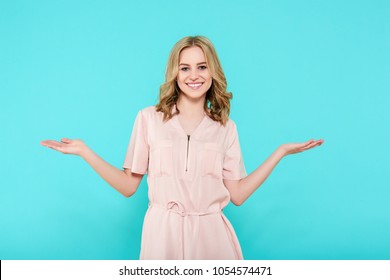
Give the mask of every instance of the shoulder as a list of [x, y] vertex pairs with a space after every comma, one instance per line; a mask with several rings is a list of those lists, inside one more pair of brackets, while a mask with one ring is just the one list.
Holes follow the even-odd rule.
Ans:
[[209, 135], [215, 135], [216, 132], [219, 136], [220, 134], [220, 139], [226, 139], [223, 141], [227, 141], [227, 143], [229, 143], [234, 140], [237, 136], [238, 134], [236, 126], [236, 124], [233, 120], [229, 118], [225, 124], [226, 125], [222, 125], [220, 122], [212, 120], [210, 117], [208, 126], [205, 127], [205, 133]]
[[146, 107], [140, 110], [139, 113], [143, 115], [151, 115], [155, 113], [159, 113], [157, 112], [156, 111], [156, 107], [154, 106], [148, 106], [150, 107]]
[[232, 127], [236, 127], [236, 123], [230, 118], [229, 118], [226, 124], [226, 126]]
[[236, 124], [233, 120], [229, 118], [225, 126], [227, 131], [236, 131], [237, 129]]
[[209, 122], [213, 127], [223, 130], [229, 130], [236, 127], [236, 125], [234, 121], [230, 118], [228, 118], [225, 124], [223, 124], [220, 122], [212, 119], [211, 116], [207, 115], [207, 118]]
[[233, 120], [229, 118], [225, 126], [225, 130], [226, 136], [225, 136], [228, 141], [228, 142], [233, 141], [238, 137], [238, 132], [236, 124]]
[[157, 112], [155, 106], [148, 106], [150, 107], [146, 107], [140, 110], [139, 109], [139, 114], [146, 117], [157, 116], [161, 115], [161, 112]]
[[150, 106], [142, 109], [138, 111], [138, 117], [143, 119], [147, 121], [161, 121], [163, 117], [163, 116], [162, 112], [157, 112], [155, 106]]
[[224, 125], [217, 121], [213, 120], [209, 117], [208, 118], [208, 124], [206, 127], [206, 128], [208, 132], [213, 131], [219, 131], [219, 133], [222, 133], [227, 137], [231, 135], [233, 135], [237, 133], [236, 123], [231, 119], [229, 118], [225, 124], [226, 125]]

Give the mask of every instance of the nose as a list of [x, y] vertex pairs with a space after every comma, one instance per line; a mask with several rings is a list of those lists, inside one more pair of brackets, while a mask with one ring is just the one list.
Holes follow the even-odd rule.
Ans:
[[191, 71], [190, 76], [189, 78], [193, 81], [194, 81], [199, 78], [197, 77], [199, 76], [197, 71], [195, 70], [193, 71]]

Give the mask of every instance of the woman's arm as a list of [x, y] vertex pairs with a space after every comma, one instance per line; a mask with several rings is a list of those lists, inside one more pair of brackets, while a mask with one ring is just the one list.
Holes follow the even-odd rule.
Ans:
[[223, 181], [231, 196], [231, 200], [235, 205], [239, 205], [243, 204], [246, 200], [266, 179], [270, 175], [272, 171], [282, 158], [287, 155], [302, 152], [320, 145], [325, 141], [323, 140], [310, 140], [304, 143], [296, 143], [284, 144], [279, 147], [253, 172], [244, 178], [240, 180], [223, 180]]
[[52, 140], [46, 140], [41, 142], [42, 145], [66, 154], [72, 154], [80, 156], [109, 184], [124, 196], [129, 197], [135, 193], [143, 177], [143, 174], [132, 173], [129, 169], [121, 170], [111, 165], [100, 157], [81, 140], [71, 140], [63, 137], [60, 142]]

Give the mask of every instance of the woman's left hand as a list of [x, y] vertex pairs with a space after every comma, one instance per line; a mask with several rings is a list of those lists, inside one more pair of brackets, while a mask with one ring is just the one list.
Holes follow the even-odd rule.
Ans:
[[322, 139], [318, 139], [320, 140], [310, 140], [306, 142], [300, 143], [294, 143], [282, 144], [279, 148], [283, 151], [284, 155], [299, 153], [313, 148], [319, 146], [324, 143], [324, 140]]

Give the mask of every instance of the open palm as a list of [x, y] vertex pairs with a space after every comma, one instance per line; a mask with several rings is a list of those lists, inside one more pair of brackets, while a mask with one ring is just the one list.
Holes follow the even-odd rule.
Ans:
[[318, 140], [311, 140], [301, 143], [292, 143], [284, 144], [281, 146], [284, 151], [286, 155], [298, 153], [311, 149], [315, 147], [319, 146], [324, 143], [324, 140], [320, 139]]
[[65, 138], [61, 138], [61, 142], [54, 140], [47, 140], [41, 141], [41, 145], [42, 145], [60, 152], [66, 154], [68, 154], [81, 155], [86, 146], [82, 140], [77, 139], [73, 140]]

